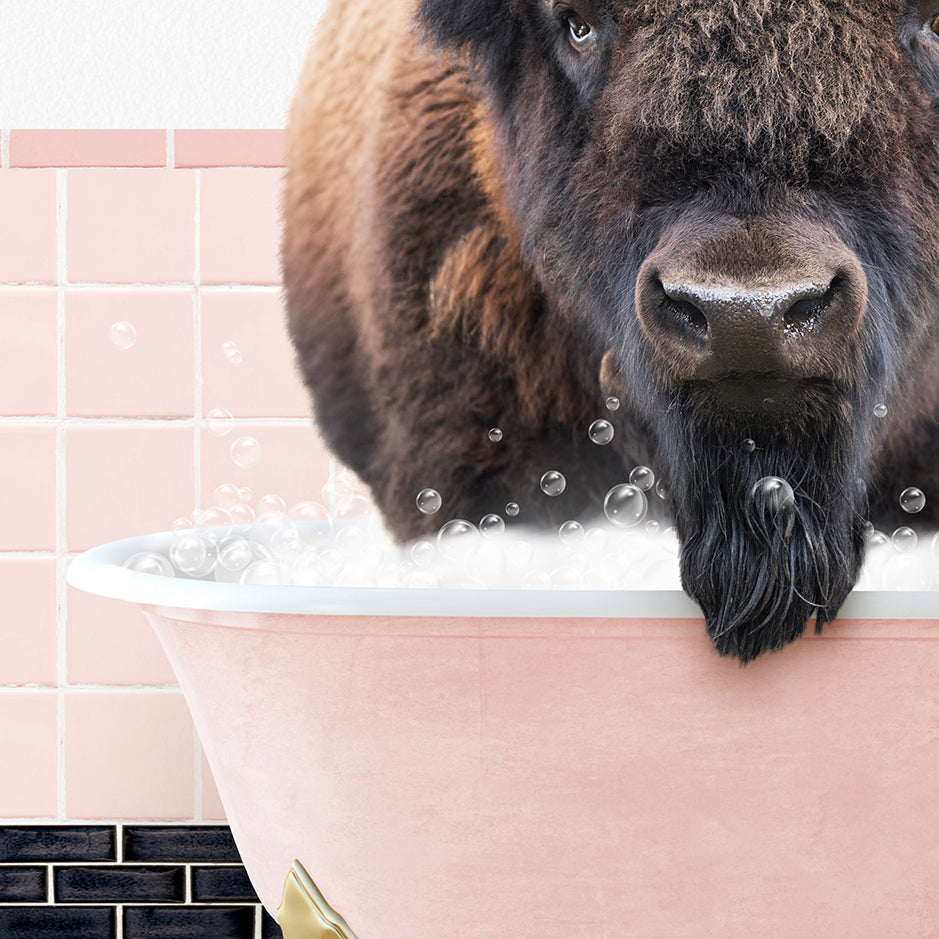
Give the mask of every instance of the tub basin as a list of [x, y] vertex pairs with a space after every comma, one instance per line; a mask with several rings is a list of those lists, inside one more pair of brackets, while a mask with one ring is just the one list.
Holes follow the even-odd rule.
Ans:
[[854, 592], [835, 623], [743, 668], [713, 651], [696, 606], [679, 591], [451, 591], [237, 586], [136, 574], [120, 567], [132, 553], [167, 546], [168, 534], [104, 545], [73, 561], [68, 579], [76, 587], [138, 603], [157, 632], [185, 693], [249, 875], [268, 911], [275, 912], [288, 869], [297, 857], [359, 939], [622, 939], [626, 937], [927, 937], [939, 933], [939, 593]]

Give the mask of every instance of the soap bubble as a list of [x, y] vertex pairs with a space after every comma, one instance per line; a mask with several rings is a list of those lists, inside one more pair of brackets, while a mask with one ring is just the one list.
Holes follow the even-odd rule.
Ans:
[[566, 480], [562, 473], [555, 470], [549, 470], [542, 475], [540, 482], [540, 486], [542, 490], [546, 495], [554, 497], [560, 495], [566, 487]]
[[603, 419], [599, 419], [592, 422], [588, 429], [588, 436], [593, 443], [599, 445], [606, 445], [614, 438], [614, 430], [613, 426], [610, 422]]
[[237, 365], [241, 363], [243, 359], [243, 354], [234, 341], [227, 341], [221, 344], [221, 350], [224, 357], [230, 364]]
[[896, 529], [892, 534], [891, 541], [894, 547], [901, 552], [908, 552], [914, 550], [918, 542], [918, 536], [914, 530], [906, 526], [903, 526]]
[[439, 531], [437, 537], [437, 547], [440, 554], [448, 560], [461, 563], [478, 549], [480, 538], [479, 532], [471, 522], [463, 519], [453, 519], [444, 524]]
[[488, 437], [490, 441], [495, 442], [500, 442], [503, 438], [503, 433], [501, 429], [497, 427], [492, 427], [488, 432]]
[[123, 563], [124, 567], [135, 572], [175, 578], [173, 567], [169, 560], [159, 553], [145, 551], [134, 554]]
[[194, 524], [191, 518], [179, 517], [173, 521], [171, 528], [175, 532], [180, 532], [194, 528]]
[[585, 532], [584, 546], [589, 553], [594, 554], [600, 554], [606, 550], [609, 542], [609, 536], [606, 530], [599, 528], [592, 528]]
[[655, 482], [655, 475], [652, 469], [646, 466], [640, 465], [632, 469], [629, 475], [629, 482], [645, 493], [652, 488]]
[[636, 484], [625, 483], [612, 487], [606, 495], [604, 501], [604, 512], [609, 521], [618, 527], [627, 528], [633, 527], [639, 524], [645, 516], [647, 511], [647, 500], [644, 492]]
[[198, 516], [197, 527], [202, 528], [222, 528], [223, 531], [215, 533], [217, 538], [222, 538], [226, 536], [232, 527], [233, 522], [231, 514], [227, 509], [217, 505], [204, 509]]
[[246, 469], [256, 467], [262, 458], [262, 449], [258, 440], [250, 436], [242, 436], [235, 439], [230, 448], [230, 455], [233, 462], [240, 467]]
[[331, 476], [323, 486], [321, 492], [323, 503], [337, 507], [355, 494], [355, 479], [350, 471], [343, 469]]
[[256, 509], [259, 519], [263, 518], [266, 521], [280, 521], [286, 514], [286, 504], [283, 498], [276, 494], [266, 494], [258, 499]]
[[253, 562], [244, 569], [240, 577], [240, 583], [248, 585], [280, 586], [285, 585], [286, 579], [282, 566], [274, 561], [266, 559], [261, 559]]
[[505, 507], [505, 514], [511, 517], [515, 517], [519, 515], [520, 509], [519, 505], [514, 502], [508, 502]]
[[[337, 548], [344, 552], [347, 556], [351, 556], [365, 548], [368, 536], [364, 528], [356, 524], [347, 524], [337, 530], [333, 539]], [[308, 534], [306, 538], [307, 542], [318, 540]]]
[[607, 397], [605, 403], [608, 410], [614, 411], [619, 409], [621, 403], [619, 398], [611, 395]]
[[405, 586], [412, 589], [432, 589], [438, 587], [438, 580], [435, 574], [426, 570], [415, 570], [408, 573], [405, 578]]
[[229, 509], [234, 525], [251, 525], [255, 520], [255, 513], [252, 507], [244, 503], [240, 503]]
[[888, 544], [890, 540], [885, 533], [872, 528], [865, 534], [866, 541], [869, 547], [874, 548]]
[[437, 553], [435, 547], [428, 541], [421, 540], [413, 544], [410, 549], [410, 557], [413, 563], [418, 567], [429, 567], [434, 563]]
[[292, 505], [287, 512], [287, 518], [295, 522], [325, 522], [329, 521], [330, 516], [327, 508], [321, 503], [309, 500], [305, 500]]
[[913, 487], [907, 487], [901, 494], [899, 500], [901, 508], [908, 513], [913, 514], [920, 512], [924, 507], [926, 502], [926, 498], [923, 492], [917, 488]]
[[239, 504], [240, 500], [237, 487], [229, 483], [223, 483], [216, 487], [213, 493], [213, 502], [215, 505], [228, 510]]
[[488, 538], [495, 538], [503, 534], [505, 530], [505, 521], [498, 515], [493, 513], [489, 513], [480, 520], [479, 526], [479, 530], [482, 535]]
[[754, 440], [750, 438], [745, 438], [742, 443], [742, 448], [744, 452], [749, 453], [753, 453], [756, 447], [756, 444]]
[[208, 412], [207, 419], [207, 427], [210, 433], [217, 437], [223, 437], [232, 431], [234, 421], [232, 413], [224, 407], [215, 408]]
[[583, 579], [581, 573], [574, 568], [568, 565], [563, 565], [552, 570], [550, 574], [550, 584], [555, 589], [578, 590], [583, 587]]
[[326, 583], [334, 582], [341, 572], [345, 564], [345, 558], [342, 552], [334, 548], [327, 547], [317, 552], [315, 556], [319, 572], [321, 576]]
[[174, 538], [169, 549], [169, 559], [177, 570], [190, 576], [199, 577], [207, 575], [214, 569], [217, 559], [217, 548], [213, 542], [196, 531], [178, 533]]
[[794, 504], [794, 493], [792, 488], [786, 480], [773, 476], [766, 476], [757, 481], [752, 488], [750, 495], [752, 501], [759, 509], [777, 514], [790, 510]]
[[254, 556], [250, 542], [244, 537], [236, 535], [228, 538], [220, 543], [218, 551], [218, 566], [229, 571], [239, 571], [245, 568], [252, 560]]
[[243, 503], [249, 503], [253, 497], [253, 493], [250, 487], [246, 486], [240, 486], [238, 489], [238, 494], [239, 500]]
[[667, 500], [668, 495], [663, 483], [660, 479], [660, 481], [656, 482], [654, 489], [656, 496], [663, 500]]
[[575, 520], [568, 520], [561, 524], [558, 531], [558, 535], [562, 544], [572, 547], [576, 547], [584, 543], [585, 531], [581, 523]]
[[292, 524], [278, 525], [271, 535], [267, 543], [270, 551], [275, 558], [290, 561], [294, 560], [306, 547], [297, 530]]
[[882, 418], [886, 416], [888, 410], [886, 404], [881, 403], [874, 406], [873, 411], [874, 415], [878, 418]]
[[537, 569], [532, 569], [525, 573], [522, 580], [522, 587], [528, 589], [550, 589], [552, 586], [551, 576], [545, 571]]
[[425, 488], [419, 492], [416, 498], [416, 504], [418, 509], [423, 513], [428, 515], [436, 513], [442, 507], [442, 499], [439, 492], [431, 488]]
[[363, 495], [355, 493], [337, 505], [336, 510], [336, 515], [337, 519], [361, 519], [368, 518], [373, 512], [374, 507], [370, 499]]
[[649, 534], [656, 535], [659, 533], [660, 527], [660, 523], [656, 520], [653, 519], [646, 522], [645, 529]]
[[108, 334], [108, 338], [111, 345], [118, 350], [123, 351], [130, 349], [135, 343], [136, 339], [136, 331], [133, 325], [125, 321], [119, 321], [111, 325]]

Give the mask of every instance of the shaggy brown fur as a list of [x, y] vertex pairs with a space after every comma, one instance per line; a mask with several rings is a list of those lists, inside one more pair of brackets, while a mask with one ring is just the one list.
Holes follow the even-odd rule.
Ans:
[[[918, 484], [929, 500], [919, 523], [939, 522], [939, 38], [930, 31], [939, 0], [493, 0], [391, 0], [378, 10], [364, 0], [334, 0], [325, 14], [302, 76], [290, 118], [283, 266], [292, 336], [321, 428], [337, 454], [367, 482], [392, 529], [403, 539], [433, 529], [444, 520], [417, 512], [414, 496], [428, 485], [442, 492], [445, 516], [476, 519], [514, 500], [523, 506], [518, 522], [552, 523], [597, 512], [605, 491], [638, 463], [652, 463], [674, 494], [670, 508], [682, 539], [684, 587], [703, 604], [718, 647], [745, 658], [797, 636], [811, 610], [830, 620], [857, 574], [868, 490], [874, 519], [888, 529], [909, 521], [895, 506], [900, 488]], [[695, 351], [718, 326], [668, 304], [650, 257], [708, 283], [752, 283], [770, 292], [795, 279], [833, 280], [804, 323], [770, 326], [754, 319], [761, 357], [787, 374], [753, 372], [738, 334], [728, 375], [737, 384], [776, 382], [792, 392], [775, 411], [731, 397], [716, 371], [694, 371]], [[735, 492], [757, 471], [797, 474], [804, 513], [785, 537], [736, 528]], [[613, 445], [597, 448], [585, 435], [611, 390], [623, 398]], [[719, 480], [735, 441], [762, 434], [767, 442], [759, 461]], [[705, 494], [683, 465], [711, 466], [721, 507], [702, 509]], [[564, 472], [569, 487], [557, 500], [541, 497], [537, 481], [547, 468]], [[742, 619], [725, 602], [736, 590], [768, 591]], [[574, 43], [569, 17], [575, 13], [591, 26], [587, 43]], [[709, 557], [728, 562], [720, 578], [705, 571]], [[750, 567], [768, 570], [766, 583], [748, 583]], [[789, 622], [775, 633], [765, 620], [784, 614]], [[878, 421], [871, 409], [885, 400], [890, 417]], [[493, 425], [505, 433], [497, 446], [486, 435]]]

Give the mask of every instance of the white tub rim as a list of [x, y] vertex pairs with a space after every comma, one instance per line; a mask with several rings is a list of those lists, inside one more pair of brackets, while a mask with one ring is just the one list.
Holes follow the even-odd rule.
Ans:
[[[67, 580], [70, 585], [85, 592], [144, 605], [182, 609], [270, 614], [366, 616], [621, 619], [667, 619], [702, 618], [701, 608], [681, 590], [607, 589], [491, 589], [275, 586], [246, 585], [180, 577], [165, 577], [125, 569], [123, 561], [141, 551], [165, 552], [174, 532], [162, 532], [108, 542], [84, 552], [68, 563]], [[939, 591], [898, 591], [855, 589], [845, 600], [837, 619], [939, 620]]]

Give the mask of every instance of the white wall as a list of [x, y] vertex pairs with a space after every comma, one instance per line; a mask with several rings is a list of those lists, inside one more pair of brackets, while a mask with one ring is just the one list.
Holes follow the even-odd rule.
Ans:
[[0, 0], [0, 128], [276, 128], [284, 126], [288, 104], [307, 43], [325, 0], [44, 0]]

